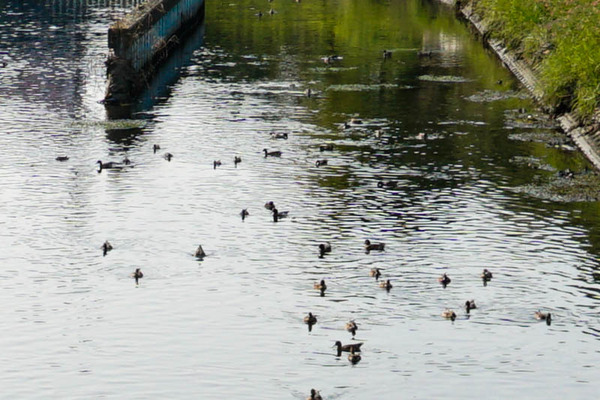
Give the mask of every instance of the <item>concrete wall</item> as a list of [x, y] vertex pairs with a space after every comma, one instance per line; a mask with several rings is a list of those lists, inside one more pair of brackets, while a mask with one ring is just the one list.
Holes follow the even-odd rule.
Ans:
[[174, 35], [188, 25], [195, 25], [195, 19], [202, 13], [204, 6], [204, 0], [152, 0], [147, 2], [148, 6], [141, 12], [137, 12], [130, 20], [119, 21], [109, 28], [109, 47], [116, 57], [129, 60], [136, 71], [141, 70], [152, 60], [154, 56], [168, 44], [172, 44], [173, 40], [178, 40]]
[[134, 99], [144, 88], [149, 86], [148, 81], [162, 62], [168, 57], [169, 49], [179, 45], [183, 37], [194, 28], [201, 23], [204, 16], [205, 0], [147, 0], [122, 19], [118, 21], [109, 28], [108, 37], [108, 42], [111, 53], [106, 63], [108, 79], [104, 104], [116, 105], [131, 104]]

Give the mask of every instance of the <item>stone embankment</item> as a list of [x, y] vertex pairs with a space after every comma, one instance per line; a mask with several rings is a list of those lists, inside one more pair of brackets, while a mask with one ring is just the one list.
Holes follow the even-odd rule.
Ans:
[[[475, 13], [470, 2], [465, 0], [438, 0], [455, 8], [458, 16], [465, 19], [481, 37], [485, 45], [489, 46], [496, 54], [503, 63], [522, 83], [546, 112], [554, 113], [553, 108], [543, 102], [544, 90], [535, 72], [530, 65], [520, 58], [515, 53], [508, 50], [501, 41], [491, 38], [490, 32], [485, 20]], [[570, 137], [593, 164], [596, 168], [600, 169], [600, 110], [597, 110], [593, 118], [587, 123], [583, 124], [574, 113], [565, 113], [555, 116], [563, 131]]]

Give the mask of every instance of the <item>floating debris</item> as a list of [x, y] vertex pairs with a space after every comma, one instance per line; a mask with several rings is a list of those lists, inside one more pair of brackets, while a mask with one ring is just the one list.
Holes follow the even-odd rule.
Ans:
[[568, 202], [594, 202], [600, 200], [600, 175], [594, 172], [583, 172], [570, 174], [566, 176], [559, 174], [549, 178], [547, 182], [539, 184], [530, 184], [512, 188], [517, 193], [524, 193], [541, 199], [567, 203]]
[[480, 103], [491, 102], [515, 98], [524, 100], [532, 97], [524, 92], [508, 91], [504, 91], [484, 90], [484, 91], [465, 97], [465, 99], [474, 102]]
[[338, 85], [332, 85], [327, 88], [328, 91], [371, 91], [385, 89], [412, 89], [415, 87], [406, 85], [386, 84], [374, 84], [370, 85], [360, 84], [340, 84]]
[[70, 125], [77, 127], [84, 127], [101, 128], [109, 130], [120, 130], [133, 129], [137, 128], [140, 129], [146, 126], [147, 122], [143, 120], [122, 119], [120, 120], [85, 120], [73, 121]]
[[424, 81], [436, 82], [445, 83], [462, 83], [472, 81], [468, 79], [460, 76], [440, 75], [422, 75], [418, 77], [418, 79]]

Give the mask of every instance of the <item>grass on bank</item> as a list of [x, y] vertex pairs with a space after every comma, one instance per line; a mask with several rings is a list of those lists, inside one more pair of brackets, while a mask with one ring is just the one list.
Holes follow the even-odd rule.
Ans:
[[556, 107], [558, 111], [573, 110], [582, 120], [589, 120], [599, 106], [600, 100], [600, 0], [470, 0], [475, 10], [489, 24], [491, 36], [503, 40], [508, 48], [517, 52], [538, 71], [547, 103]]

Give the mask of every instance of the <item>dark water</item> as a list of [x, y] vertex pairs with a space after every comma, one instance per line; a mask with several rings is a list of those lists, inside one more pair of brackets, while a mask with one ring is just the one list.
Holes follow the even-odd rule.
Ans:
[[[162, 76], [168, 82], [181, 67], [174, 84], [148, 92], [131, 120], [108, 120], [102, 104], [107, 28], [132, 2], [112, 1], [0, 1], [0, 74], [0, 189], [0, 384], [5, 398], [306, 398], [314, 386], [327, 399], [396, 398], [585, 398], [598, 394], [599, 334], [598, 204], [558, 202], [536, 198], [519, 188], [542, 181], [565, 167], [580, 171], [587, 163], [578, 153], [527, 138], [554, 134], [535, 123], [537, 111], [517, 82], [469, 33], [448, 8], [430, 1], [207, 1], [205, 30], [192, 37], [194, 52], [180, 54]], [[359, 326], [355, 341], [364, 342], [361, 362], [355, 365], [335, 356], [334, 341], [353, 342], [343, 325], [352, 318]], [[97, 172], [95, 161], [120, 161], [127, 156], [135, 167]], [[290, 216], [275, 224], [262, 204], [271, 200]], [[388, 293], [368, 274], [376, 266], [394, 286]], [[386, 251], [364, 254], [363, 241], [386, 242]], [[301, 321], [310, 310], [319, 320], [310, 333]], [[533, 318], [537, 309], [553, 313], [551, 326]], [[318, 259], [318, 244], [329, 241], [332, 253]], [[312, 285], [324, 278], [329, 287], [323, 298]], [[262, 148], [283, 151], [282, 158], [263, 158]], [[485, 288], [479, 277], [485, 267], [495, 276]], [[479, 305], [468, 317], [462, 304], [472, 298]], [[436, 278], [445, 271], [453, 280], [444, 290]], [[192, 255], [200, 242], [208, 256], [200, 262]], [[459, 314], [454, 323], [441, 317], [446, 307]], [[103, 258], [100, 246], [107, 238], [115, 248]], [[128, 276], [138, 267], [146, 274], [137, 284]], [[397, 188], [377, 188], [379, 180], [396, 180]], [[334, 53], [343, 58], [326, 65], [322, 58]], [[288, 140], [271, 139], [270, 132], [288, 133]], [[251, 214], [243, 223], [238, 212], [246, 207]], [[319, 145], [333, 143], [332, 152], [320, 152]], [[383, 60], [382, 49], [391, 50], [392, 59]], [[328, 159], [328, 166], [315, 167], [318, 159]], [[353, 117], [363, 122], [343, 128]], [[54, 161], [60, 155], [70, 156], [67, 162]], [[234, 154], [244, 160], [234, 168]], [[173, 153], [171, 163], [161, 156]], [[224, 162], [213, 170], [213, 160]]]

